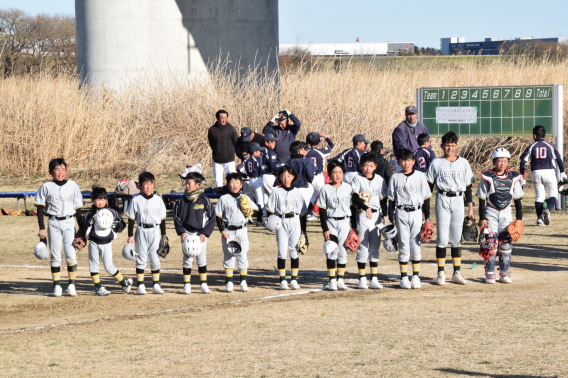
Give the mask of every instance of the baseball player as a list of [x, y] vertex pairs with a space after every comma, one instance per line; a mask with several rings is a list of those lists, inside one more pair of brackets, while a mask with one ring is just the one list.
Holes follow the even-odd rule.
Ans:
[[[415, 165], [415, 157], [411, 150], [402, 148], [399, 152], [398, 164], [401, 168], [401, 172], [394, 174], [390, 182], [388, 191], [389, 207], [389, 219], [396, 224], [399, 244], [399, 261], [401, 276], [400, 287], [404, 289], [417, 289], [421, 288], [419, 273], [421, 259], [420, 234], [423, 222], [429, 220], [431, 191], [425, 175], [421, 172], [414, 169]], [[407, 277], [408, 261], [412, 262], [413, 275], [411, 281]]]
[[[514, 201], [516, 213], [516, 220], [522, 220], [522, 199], [524, 195], [521, 184], [522, 176], [517, 172], [507, 170], [510, 158], [510, 152], [503, 148], [497, 148], [492, 155], [494, 169], [482, 172], [479, 186], [476, 194], [479, 198], [479, 224], [480, 228], [486, 227], [488, 231], [498, 235], [498, 244], [508, 243], [512, 244], [507, 228], [512, 223], [512, 214], [511, 205]], [[500, 275], [499, 280], [504, 283], [512, 283], [509, 273], [512, 248], [506, 248], [508, 252], [500, 251]], [[496, 282], [495, 269], [496, 254], [493, 254], [485, 263], [485, 282], [491, 284]]]
[[414, 152], [415, 158], [415, 162], [414, 169], [424, 173], [426, 173], [431, 163], [436, 157], [434, 151], [431, 150], [431, 146], [430, 135], [426, 133], [422, 133], [417, 136], [417, 141], [420, 147]]
[[[320, 210], [320, 221], [326, 243], [333, 245], [334, 249], [328, 248], [324, 248], [327, 258], [327, 266], [329, 277], [329, 290], [348, 290], [344, 282], [344, 278], [347, 261], [347, 252], [344, 245], [350, 230], [351, 202], [352, 189], [350, 185], [343, 182], [344, 169], [343, 164], [337, 161], [331, 161], [327, 167], [327, 171], [330, 178], [330, 183], [324, 186], [321, 190], [318, 199], [317, 204]], [[336, 264], [337, 266], [337, 278], [336, 275]]]
[[[124, 221], [117, 211], [108, 207], [108, 197], [106, 189], [99, 187], [92, 189], [92, 195], [93, 207], [79, 220], [79, 225], [82, 233], [89, 242], [88, 250], [90, 275], [95, 286], [95, 294], [101, 296], [105, 296], [112, 293], [101, 285], [99, 274], [100, 266], [100, 259], [102, 259], [104, 267], [108, 274], [114, 277], [121, 286], [124, 294], [130, 293], [132, 285], [132, 280], [125, 278], [119, 270], [113, 265], [112, 248], [112, 242], [117, 236], [116, 234], [122, 232], [126, 226]], [[112, 218], [112, 227], [106, 230], [100, 228], [98, 217], [102, 217], [109, 214]]]
[[456, 155], [459, 138], [454, 132], [450, 131], [442, 137], [441, 146], [444, 154], [442, 158], [435, 159], [431, 164], [426, 174], [427, 180], [431, 185], [430, 189], [433, 190], [433, 185], [437, 187], [436, 205], [435, 205], [437, 236], [436, 256], [438, 263], [438, 273], [436, 281], [438, 285], [445, 285], [445, 272], [446, 246], [450, 242], [454, 271], [452, 282], [459, 284], [466, 284], [466, 280], [460, 275], [461, 261], [461, 248], [460, 250], [464, 216], [463, 212], [464, 204], [463, 194], [465, 193], [465, 202], [468, 207], [468, 214], [471, 219], [475, 219], [474, 215], [472, 197], [472, 185], [474, 178], [469, 162], [465, 159]]
[[[382, 285], [379, 283], [377, 275], [379, 259], [380, 235], [377, 231], [376, 227], [383, 219], [386, 224], [387, 216], [387, 201], [388, 187], [382, 177], [374, 173], [376, 169], [376, 155], [370, 153], [366, 153], [361, 156], [360, 163], [361, 174], [354, 177], [351, 183], [353, 192], [352, 197], [352, 202], [358, 211], [356, 223], [360, 242], [357, 252], [356, 259], [358, 265], [359, 275], [359, 289], [383, 289]], [[365, 266], [368, 259], [369, 261], [371, 276], [371, 282], [368, 286], [365, 271]]]
[[354, 177], [358, 175], [359, 165], [359, 160], [366, 149], [369, 143], [366, 139], [364, 135], [358, 134], [353, 137], [353, 148], [347, 149], [332, 159], [343, 163], [345, 171], [344, 181], [350, 184]]
[[[324, 169], [326, 160], [334, 146], [333, 142], [323, 133], [312, 132], [307, 135], [306, 140], [308, 147], [306, 158], [313, 161], [315, 168], [314, 178], [311, 185], [314, 187], [314, 192], [310, 201], [311, 204], [315, 203], [318, 195], [321, 189], [325, 184]], [[324, 148], [317, 148], [321, 142], [321, 138], [324, 138], [328, 146]], [[309, 215], [314, 216], [313, 210]]]
[[274, 184], [278, 170], [281, 165], [278, 161], [276, 153], [274, 150], [276, 143], [277, 138], [271, 133], [269, 133], [264, 136], [263, 140], [265, 145], [264, 151], [262, 153], [263, 165], [267, 166], [267, 171], [263, 175], [263, 184], [265, 193], [264, 202], [265, 204], [267, 202], [268, 198], [274, 189]]
[[[220, 197], [215, 207], [216, 221], [218, 228], [222, 235], [222, 245], [224, 256], [224, 260], [223, 265], [225, 270], [226, 282], [226, 292], [233, 292], [233, 273], [236, 258], [240, 276], [240, 285], [241, 291], [246, 292], [249, 290], [247, 284], [247, 268], [249, 267], [247, 256], [249, 248], [249, 241], [247, 227], [247, 220], [240, 207], [241, 192], [243, 184], [241, 176], [237, 173], [227, 174], [226, 181], [230, 193]], [[240, 249], [235, 255], [234, 250], [230, 250], [228, 243], [232, 235], [238, 236], [240, 240]], [[253, 210], [258, 210], [255, 204], [251, 202], [251, 206]]]
[[[207, 284], [207, 262], [206, 258], [207, 240], [214, 231], [215, 223], [215, 209], [209, 198], [204, 195], [204, 189], [201, 184], [206, 180], [199, 172], [192, 172], [183, 177], [185, 184], [185, 191], [184, 196], [177, 200], [174, 205], [173, 212], [174, 223], [177, 235], [179, 235], [182, 243], [188, 235], [198, 235], [202, 244], [202, 249], [200, 253], [196, 258], [201, 285], [201, 292], [208, 295], [210, 291]], [[193, 262], [193, 257], [183, 254], [183, 275], [184, 283], [183, 294], [191, 294], [191, 270]]]
[[246, 174], [249, 179], [249, 188], [254, 194], [256, 201], [258, 211], [257, 216], [257, 221], [256, 226], [264, 226], [263, 218], [264, 202], [264, 197], [263, 174], [268, 170], [267, 166], [263, 164], [263, 160], [261, 156], [263, 149], [258, 143], [250, 143], [248, 151], [250, 156], [243, 162]]
[[[49, 172], [53, 180], [42, 185], [38, 190], [34, 203], [37, 208], [39, 230], [38, 235], [40, 240], [47, 244], [46, 236], [49, 240], [49, 248], [51, 252], [51, 271], [54, 284], [53, 296], [59, 297], [63, 294], [60, 282], [60, 276], [62, 257], [62, 253], [64, 249], [69, 279], [67, 294], [71, 296], [77, 296], [75, 285], [77, 269], [76, 251], [73, 243], [75, 236], [75, 216], [77, 220], [81, 219], [81, 212], [80, 208], [84, 203], [79, 186], [73, 181], [67, 179], [67, 165], [63, 158], [51, 160], [49, 164]], [[48, 216], [48, 227], [46, 231], [44, 215]]]
[[300, 141], [295, 141], [290, 146], [291, 157], [288, 161], [287, 164], [293, 167], [297, 175], [296, 179], [293, 184], [294, 187], [299, 189], [308, 211], [313, 206], [310, 202], [315, 188], [311, 185], [314, 179], [316, 168], [310, 160], [306, 159], [307, 152], [307, 144]]
[[299, 190], [292, 185], [297, 179], [297, 174], [293, 167], [289, 165], [280, 166], [277, 177], [280, 187], [275, 189], [269, 198], [266, 209], [269, 214], [274, 214], [282, 218], [282, 222], [281, 226], [277, 231], [276, 237], [278, 252], [277, 266], [280, 279], [280, 290], [286, 290], [289, 288], [286, 279], [286, 272], [285, 268], [287, 255], [290, 254], [291, 264], [291, 282], [290, 287], [295, 290], [300, 288], [297, 279], [299, 268], [299, 259], [297, 247], [301, 234], [306, 232], [306, 219], [307, 209], [306, 204]]
[[[535, 126], [533, 129], [533, 135], [534, 143], [527, 147], [521, 156], [520, 172], [523, 177], [522, 186], [525, 182], [526, 170], [525, 165], [530, 161], [531, 168], [536, 197], [535, 202], [535, 207], [537, 215], [537, 226], [549, 225], [550, 221], [550, 212], [555, 210], [558, 193], [558, 182], [568, 177], [564, 171], [564, 165], [561, 156], [554, 145], [545, 141], [546, 131], [543, 126]], [[547, 207], [548, 208], [544, 210], [545, 190], [549, 196]], [[559, 178], [556, 172], [557, 168], [559, 171]]]
[[[137, 254], [136, 258], [137, 292], [138, 296], [147, 294], [144, 282], [144, 271], [147, 265], [148, 258], [149, 260], [151, 269], [154, 294], [163, 294], [164, 292], [159, 285], [160, 269], [161, 265], [157, 253], [161, 236], [166, 234], [166, 227], [165, 223], [166, 213], [166, 209], [163, 200], [158, 194], [154, 192], [155, 184], [155, 178], [153, 174], [149, 172], [144, 172], [139, 175], [139, 185], [141, 189], [140, 195], [133, 198], [130, 205], [126, 210], [125, 214], [128, 219], [128, 243], [134, 244]], [[134, 233], [134, 223], [138, 224], [135, 235]]]

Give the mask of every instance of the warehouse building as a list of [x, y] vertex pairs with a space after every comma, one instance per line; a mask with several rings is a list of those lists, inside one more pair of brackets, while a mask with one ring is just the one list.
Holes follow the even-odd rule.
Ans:
[[315, 56], [324, 56], [328, 57], [337, 56], [392, 56], [414, 51], [414, 42], [389, 42], [367, 43], [355, 42], [353, 43], [303, 43], [281, 44], [279, 46], [280, 55], [292, 54], [296, 51], [300, 51]]
[[522, 38], [516, 38], [512, 40], [506, 40], [502, 38], [487, 38], [483, 41], [475, 42], [466, 42], [464, 37], [458, 38], [441, 38], [441, 50], [443, 54], [448, 55], [497, 55], [502, 51], [507, 51], [513, 47], [524, 48], [538, 44], [555, 45], [568, 43], [568, 38], [536, 38], [532, 37]]

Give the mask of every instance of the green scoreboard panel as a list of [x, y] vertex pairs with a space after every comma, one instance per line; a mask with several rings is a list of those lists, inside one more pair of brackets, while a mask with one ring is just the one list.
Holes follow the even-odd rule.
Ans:
[[459, 87], [423, 88], [417, 90], [419, 118], [428, 128], [431, 135], [441, 135], [451, 130], [462, 136], [531, 136], [533, 127], [538, 124], [545, 127], [548, 135], [557, 135], [558, 113], [562, 106], [559, 102], [562, 97], [562, 86], [552, 85], [530, 85], [525, 86]]

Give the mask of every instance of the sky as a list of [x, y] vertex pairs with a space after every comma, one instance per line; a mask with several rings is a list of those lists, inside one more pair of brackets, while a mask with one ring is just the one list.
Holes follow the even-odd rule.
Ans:
[[[454, 0], [408, 0], [401, 2], [377, 0], [279, 0], [280, 43], [355, 42], [355, 38], [360, 37], [362, 42], [379, 42], [390, 41], [413, 42], [420, 47], [440, 47], [440, 37], [465, 37], [467, 41], [482, 41], [487, 37], [498, 37], [509, 39], [520, 37], [568, 37], [568, 0], [478, 0], [474, 1]], [[57, 13], [74, 14], [74, 0], [0, 0], [0, 8], [16, 7], [32, 14], [43, 13], [53, 14]]]

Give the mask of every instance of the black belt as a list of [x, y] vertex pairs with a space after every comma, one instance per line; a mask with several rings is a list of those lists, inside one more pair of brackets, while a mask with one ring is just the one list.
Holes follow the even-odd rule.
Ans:
[[454, 197], [463, 196], [461, 195], [465, 192], [461, 192], [445, 191], [438, 191], [442, 194], [448, 197]]
[[329, 217], [330, 219], [337, 220], [342, 220], [350, 218], [349, 216], [345, 216], [343, 217]]
[[279, 216], [282, 218], [294, 218], [296, 214], [294, 213], [286, 213], [288, 214], [283, 214]]
[[245, 225], [238, 226], [232, 225], [225, 225], [225, 227], [229, 230], [233, 231], [245, 228], [247, 226]]
[[146, 229], [151, 228], [157, 227], [156, 226], [156, 224], [148, 224], [140, 223], [139, 226]]
[[68, 219], [73, 217], [73, 215], [65, 216], [61, 217], [53, 216], [50, 215], [49, 217], [50, 219], [54, 219], [60, 221]]
[[397, 209], [402, 209], [407, 212], [410, 212], [418, 210], [421, 208], [421, 205], [415, 206], [415, 207], [399, 205], [400, 206], [396, 206]]

